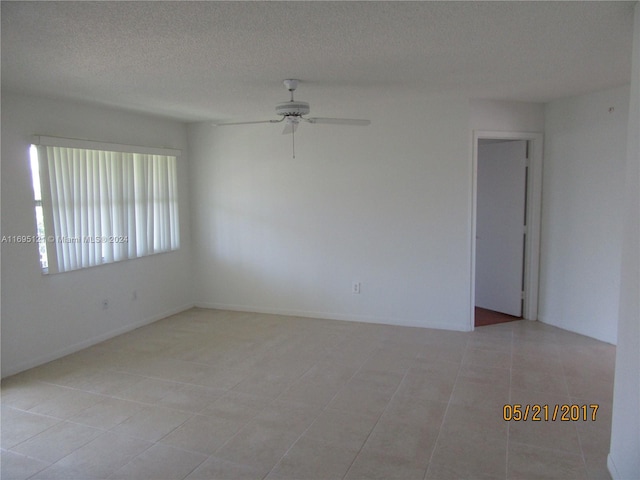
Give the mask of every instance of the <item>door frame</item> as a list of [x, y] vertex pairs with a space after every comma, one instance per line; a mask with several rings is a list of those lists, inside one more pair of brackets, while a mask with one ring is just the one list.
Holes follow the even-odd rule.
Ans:
[[471, 227], [471, 262], [470, 331], [474, 330], [475, 320], [476, 241], [477, 211], [478, 142], [482, 139], [503, 140], [524, 140], [528, 142], [529, 154], [526, 195], [526, 207], [527, 229], [524, 256], [524, 302], [522, 314], [524, 319], [537, 321], [538, 315], [539, 270], [540, 258], [540, 230], [542, 197], [543, 133], [533, 132], [473, 130], [472, 151], [472, 204]]

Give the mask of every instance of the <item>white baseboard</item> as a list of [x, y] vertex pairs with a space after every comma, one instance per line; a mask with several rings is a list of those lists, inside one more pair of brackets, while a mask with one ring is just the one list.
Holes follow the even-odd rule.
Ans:
[[443, 330], [470, 331], [462, 327], [458, 328], [450, 324], [438, 323], [429, 323], [419, 322], [403, 319], [338, 313], [330, 312], [310, 311], [269, 307], [203, 302], [196, 302], [194, 307], [223, 310], [280, 315], [333, 320], [337, 320], [388, 325], [413, 327], [438, 329]]
[[123, 334], [167, 317], [187, 310], [195, 306], [192, 304], [188, 304], [163, 312], [116, 329], [77, 343], [49, 354], [29, 360], [29, 361], [7, 367], [2, 373], [2, 378], [7, 377], [63, 357], [81, 350], [92, 346], [119, 335]]

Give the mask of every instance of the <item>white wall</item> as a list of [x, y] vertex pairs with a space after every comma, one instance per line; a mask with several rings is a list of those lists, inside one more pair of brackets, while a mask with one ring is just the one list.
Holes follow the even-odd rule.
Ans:
[[[136, 145], [173, 147], [184, 151], [178, 166], [180, 202], [181, 247], [178, 251], [77, 271], [54, 275], [41, 275], [37, 248], [33, 245], [2, 244], [2, 376], [15, 373], [87, 346], [119, 333], [189, 307], [192, 303], [190, 267], [190, 228], [188, 202], [188, 181], [186, 127], [180, 123], [123, 112], [13, 94], [2, 91], [2, 164], [1, 169], [2, 193], [2, 235], [31, 235], [36, 233], [28, 149], [32, 134], [40, 134]], [[109, 299], [109, 308], [102, 311], [101, 302], [104, 297]], [[134, 288], [137, 292], [137, 300], [131, 300]]]
[[[470, 149], [468, 125], [469, 105], [466, 99], [442, 97], [423, 97], [386, 90], [368, 90], [342, 112], [337, 101], [330, 112], [313, 112], [318, 115], [370, 118], [373, 125], [364, 128], [321, 125], [301, 125], [296, 136], [296, 160], [291, 158], [291, 137], [280, 135], [281, 125], [259, 125], [216, 128], [203, 124], [189, 126], [194, 234], [194, 263], [197, 305], [319, 317], [467, 330], [470, 324]], [[361, 282], [361, 295], [351, 294], [352, 281]]]
[[611, 447], [608, 462], [609, 470], [614, 480], [640, 478], [640, 282], [640, 4], [636, 4], [635, 10], [631, 92], [628, 128], [628, 147], [626, 171], [626, 189], [623, 236], [619, 321], [618, 326], [618, 343], [616, 353], [616, 365], [612, 422]]
[[545, 144], [544, 161], [539, 320], [543, 322], [616, 344], [619, 297], [622, 220], [629, 91], [628, 86], [550, 102], [545, 108]]
[[470, 102], [470, 126], [472, 130], [494, 131], [507, 132], [523, 132], [542, 133], [544, 129], [544, 105], [539, 103], [504, 101], [481, 99], [472, 99]]

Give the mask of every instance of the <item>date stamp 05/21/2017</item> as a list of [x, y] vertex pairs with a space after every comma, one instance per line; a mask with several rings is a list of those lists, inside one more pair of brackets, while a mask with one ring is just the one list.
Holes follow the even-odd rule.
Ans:
[[582, 405], [576, 404], [557, 404], [553, 405], [545, 404], [505, 404], [503, 407], [503, 421], [542, 421], [546, 422], [551, 421], [584, 421], [596, 421], [599, 404], [586, 404]]

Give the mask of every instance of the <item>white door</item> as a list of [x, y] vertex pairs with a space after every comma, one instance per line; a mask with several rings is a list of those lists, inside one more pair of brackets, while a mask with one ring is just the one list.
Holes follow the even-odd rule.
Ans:
[[523, 269], [526, 184], [526, 162], [527, 142], [523, 140], [488, 143], [480, 139], [478, 148], [476, 247], [476, 269], [475, 290], [476, 306], [520, 317], [522, 313]]

